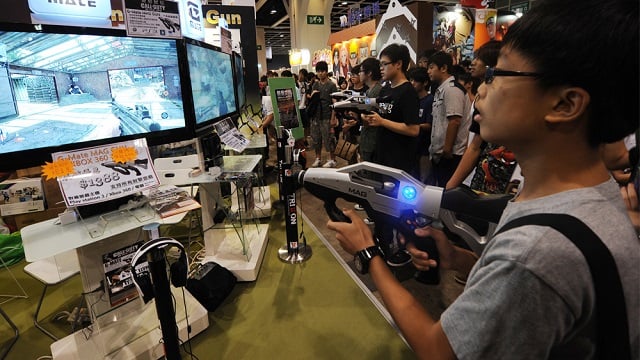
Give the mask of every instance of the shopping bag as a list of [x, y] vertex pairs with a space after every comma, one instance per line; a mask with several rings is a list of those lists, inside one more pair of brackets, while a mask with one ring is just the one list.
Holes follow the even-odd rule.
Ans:
[[357, 162], [358, 144], [354, 144], [346, 140], [345, 140], [344, 136], [341, 136], [335, 148], [334, 155], [341, 158], [345, 160], [350, 164]]

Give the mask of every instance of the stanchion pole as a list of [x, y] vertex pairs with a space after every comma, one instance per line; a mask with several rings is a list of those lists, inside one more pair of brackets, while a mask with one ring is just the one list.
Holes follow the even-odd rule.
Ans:
[[[284, 176], [283, 186], [285, 197], [285, 224], [287, 244], [279, 249], [278, 254], [281, 261], [292, 264], [304, 262], [312, 256], [312, 250], [310, 246], [306, 244], [306, 241], [302, 243], [298, 241], [298, 219], [296, 197], [296, 183], [295, 176], [290, 169], [286, 169]], [[289, 146], [289, 151], [292, 151]]]
[[277, 146], [276, 150], [277, 162], [277, 175], [279, 197], [277, 201], [272, 204], [275, 208], [283, 208], [285, 205], [285, 199], [283, 187], [284, 176], [285, 166], [285, 152], [286, 140], [284, 128], [283, 126], [277, 126], [276, 129], [276, 140]]

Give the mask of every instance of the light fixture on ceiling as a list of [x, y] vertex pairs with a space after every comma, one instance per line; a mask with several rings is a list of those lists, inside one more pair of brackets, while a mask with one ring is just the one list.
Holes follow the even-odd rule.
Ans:
[[284, 34], [279, 34], [280, 39], [281, 38], [284, 37]]
[[342, 3], [341, 1], [341, 5], [346, 5], [349, 3], [347, 1], [343, 1]]
[[277, 10], [276, 9], [272, 9], [271, 11], [270, 9], [270, 14], [276, 14], [277, 12]]

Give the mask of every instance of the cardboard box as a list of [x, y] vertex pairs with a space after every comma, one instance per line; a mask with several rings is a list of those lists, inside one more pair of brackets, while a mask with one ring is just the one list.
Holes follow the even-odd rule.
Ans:
[[52, 208], [65, 207], [64, 199], [57, 179], [50, 179], [46, 180], [43, 176], [42, 180], [44, 187], [44, 195], [46, 203], [46, 208]]
[[16, 176], [19, 178], [32, 178], [41, 176], [42, 172], [42, 167], [40, 166], [36, 166], [38, 167], [33, 167], [24, 169], [20, 169], [16, 170]]
[[44, 196], [42, 178], [30, 178], [28, 179], [15, 179], [3, 181], [0, 185], [0, 215], [5, 216], [36, 212], [44, 210]]
[[14, 226], [16, 230], [20, 230], [26, 226], [30, 225], [50, 219], [57, 218], [59, 214], [64, 212], [67, 209], [65, 207], [61, 207], [57, 208], [50, 208], [46, 210], [32, 213], [15, 215], [4, 218]]

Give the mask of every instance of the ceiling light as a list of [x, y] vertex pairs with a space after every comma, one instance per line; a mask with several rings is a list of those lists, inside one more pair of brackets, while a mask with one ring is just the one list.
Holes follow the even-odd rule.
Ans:
[[273, 9], [270, 11], [270, 14], [274, 14], [277, 13], [277, 10]]
[[280, 38], [284, 37], [284, 34], [279, 34], [279, 37], [282, 37]]
[[341, 5], [346, 5], [349, 3], [347, 1], [343, 1], [342, 3], [341, 1]]

